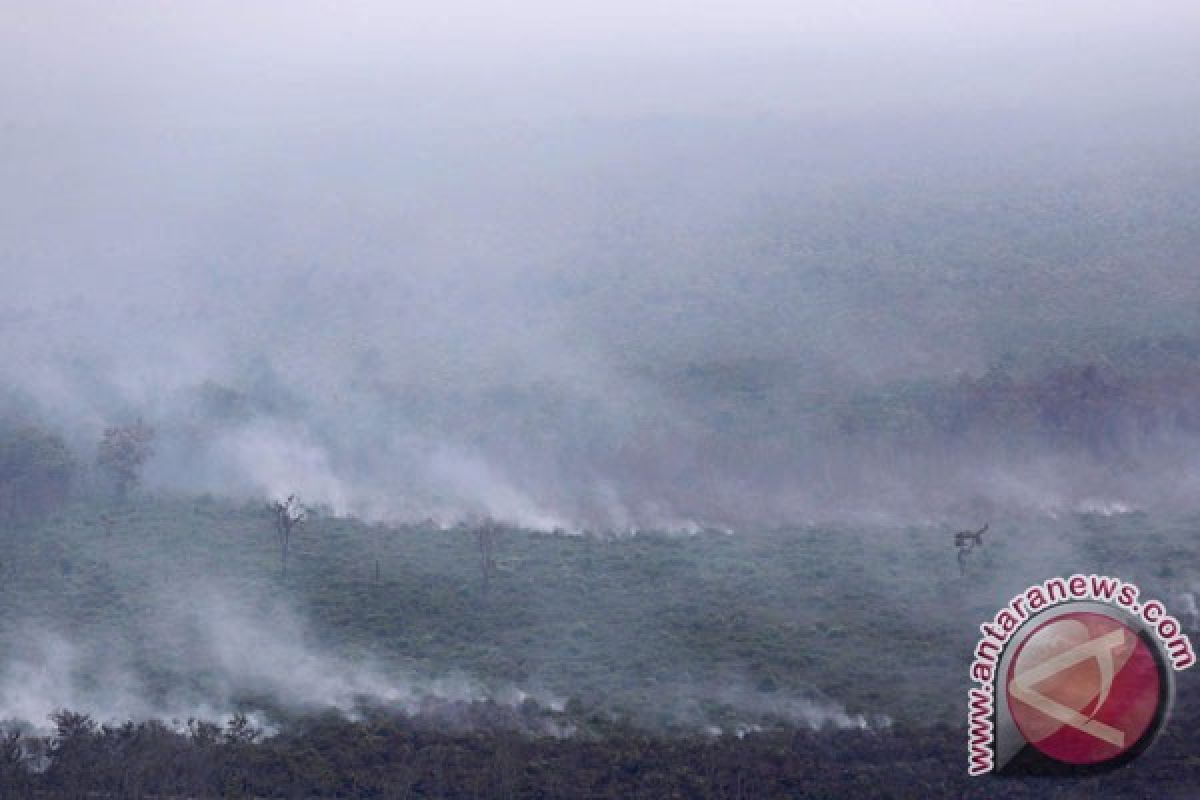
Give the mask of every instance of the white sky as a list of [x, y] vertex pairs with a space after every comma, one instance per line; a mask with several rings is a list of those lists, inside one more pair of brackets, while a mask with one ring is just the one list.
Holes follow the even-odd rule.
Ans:
[[710, 0], [612, 0], [601, 2], [320, 2], [313, 0], [100, 3], [53, 0], [5, 0], [0, 5], [0, 87], [5, 116], [58, 115], [75, 105], [96, 102], [127, 111], [165, 103], [181, 92], [200, 98], [241, 96], [251, 108], [265, 100], [350, 84], [363, 91], [412, 82], [423, 97], [462, 91], [485, 95], [538, 92], [598, 95], [600, 110], [672, 110], [672, 96], [687, 111], [715, 80], [715, 108], [731, 103], [766, 111], [779, 104], [778, 92], [756, 89], [773, 58], [813, 59], [853, 95], [857, 72], [896, 70], [903, 73], [937, 70], [1035, 84], [1061, 70], [1085, 74], [1092, 61], [1112, 61], [1106, 74], [1153, 72], [1160, 61], [1172, 70], [1171, 54], [1200, 52], [1200, 3], [1180, 0], [1135, 3], [1106, 0], [1009, 1], [995, 0], [873, 0], [869, 2], [714, 2]]

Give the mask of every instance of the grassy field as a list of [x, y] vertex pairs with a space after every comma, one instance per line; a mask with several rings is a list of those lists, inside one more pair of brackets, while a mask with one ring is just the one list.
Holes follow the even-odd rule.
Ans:
[[[501, 530], [495, 538], [496, 567], [484, 594], [477, 537], [469, 528], [387, 527], [344, 518], [316, 517], [297, 532], [286, 578], [270, 517], [259, 504], [237, 505], [207, 497], [141, 497], [123, 507], [101, 510], [79, 504], [41, 525], [3, 530], [1, 625], [8, 653], [17, 652], [32, 628], [93, 646], [107, 664], [130, 665], [152, 692], [171, 693], [179, 684], [201, 691], [226, 679], [195, 642], [194, 624], [179, 609], [216, 617], [217, 646], [261, 651], [269, 662], [281, 638], [303, 638], [277, 657], [285, 663], [302, 650], [333, 654], [332, 665], [368, 663], [381, 675], [459, 676], [483, 687], [521, 686], [578, 719], [623, 719], [658, 730], [846, 720], [835, 711], [910, 724], [960, 723], [969, 655], [980, 623], [1025, 585], [1059, 574], [1093, 570], [1139, 581], [1145, 593], [1165, 596], [1200, 567], [1193, 545], [1200, 518], [1159, 519], [1142, 513], [994, 521], [986, 544], [961, 576], [947, 527], [860, 527], [830, 526], [607, 538]], [[293, 627], [272, 627], [281, 606], [301, 622]], [[246, 634], [236, 628], [260, 613], [265, 627]], [[104, 684], [84, 662], [72, 675]], [[297, 664], [266, 666], [285, 672]]]

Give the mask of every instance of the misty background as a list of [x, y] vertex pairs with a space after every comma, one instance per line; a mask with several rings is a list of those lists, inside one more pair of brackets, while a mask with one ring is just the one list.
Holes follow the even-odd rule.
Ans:
[[[916, 470], [884, 461], [918, 456], [910, 443], [881, 457], [824, 435], [830, 410], [863, 390], [900, 381], [977, 376], [1005, 357], [1033, 370], [1048, 356], [1084, 361], [1127, 339], [1193, 332], [1200, 281], [1196, 264], [1197, 46], [1194, 8], [1168, 2], [1138, 13], [1117, 3], [969, 4], [762, 5], [735, 12], [716, 5], [523, 6], [503, 15], [472, 3], [425, 10], [380, 4], [259, 6], [123, 4], [120, 9], [56, 3], [6, 6], [3, 30], [3, 373], [10, 397], [89, 442], [104, 425], [142, 415], [161, 430], [152, 483], [244, 493], [295, 491], [346, 512], [405, 519], [486, 513], [541, 529], [618, 528], [821, 518], [867, 508], [915, 515], [948, 502], [924, 484], [960, 481], [950, 496], [996, 493], [989, 481], [948, 474], [944, 452]], [[1099, 487], [1063, 484], [1032, 500], [1016, 487], [1001, 502], [1063, 508], [1124, 487], [1110, 478]], [[1031, 445], [1025, 461], [1063, 457]], [[993, 463], [985, 453], [962, 473]]]
[[[905, 550], [915, 531], [996, 523], [1013, 540], [966, 609], [935, 618], [941, 630], [974, 630], [975, 616], [1056, 564], [1113, 563], [1113, 551], [1087, 551], [1086, 533], [1115, 515], [1195, 509], [1200, 388], [1200, 9], [1190, 3], [1065, 2], [657, 3], [547, 4], [232, 3], [0, 4], [0, 422], [59, 431], [81, 465], [72, 511], [52, 522], [62, 541], [23, 541], [5, 558], [9, 584], [0, 715], [32, 721], [66, 705], [108, 715], [220, 716], [255, 694], [283, 705], [353, 707], [362, 699], [410, 710], [444, 699], [550, 709], [614, 689], [588, 665], [609, 659], [675, 722], [710, 725], [709, 700], [819, 726], [867, 727], [897, 710], [833, 669], [846, 596], [790, 621], [789, 581], [833, 592], [850, 553], [887, 544], [868, 566], [848, 568], [868, 586], [915, 580], [939, 548]], [[697, 665], [677, 674], [623, 604], [597, 622], [562, 575], [679, 622], [822, 638], [814, 654], [718, 654], [705, 672], [711, 639], [686, 640]], [[469, 647], [449, 643], [476, 611], [464, 589], [475, 578], [472, 545], [420, 543], [490, 518], [525, 536], [502, 557], [498, 593], [528, 635], [486, 611]], [[134, 508], [103, 512], [94, 454], [104, 429], [142, 419], [157, 433]], [[317, 510], [293, 586], [261, 577], [276, 568], [262, 501], [294, 493]], [[396, 610], [357, 587], [372, 571], [420, 614], [443, 603], [454, 623], [402, 635], [379, 620]], [[532, 533], [696, 533], [698, 556], [668, 537], [612, 555], [591, 539], [551, 545]], [[860, 525], [825, 552], [809, 524]], [[1180, 530], [1167, 525], [1144, 574], [1172, 555]], [[743, 608], [740, 618], [673, 607], [680, 599]], [[361, 623], [348, 607], [380, 615], [340, 641], [328, 628]], [[740, 562], [790, 564], [762, 580]], [[83, 598], [121, 598], [93, 620]], [[594, 563], [636, 576], [603, 583]], [[563, 736], [571, 726], [556, 718], [532, 727]], [[932, 585], [916, 604], [928, 612], [940, 598]], [[929, 668], [956, 669], [952, 652]]]

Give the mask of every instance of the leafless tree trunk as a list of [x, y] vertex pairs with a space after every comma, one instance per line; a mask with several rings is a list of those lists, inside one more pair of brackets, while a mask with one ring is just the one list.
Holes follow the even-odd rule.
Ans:
[[275, 516], [276, 527], [281, 551], [281, 572], [284, 578], [287, 574], [287, 561], [291, 535], [294, 529], [305, 521], [308, 512], [300, 503], [293, 493], [284, 501], [276, 501], [268, 506]]
[[494, 542], [497, 525], [493, 520], [485, 520], [477, 530], [477, 537], [480, 555], [480, 562], [482, 581], [482, 594], [484, 598], [488, 597], [491, 576], [495, 568], [494, 551]]

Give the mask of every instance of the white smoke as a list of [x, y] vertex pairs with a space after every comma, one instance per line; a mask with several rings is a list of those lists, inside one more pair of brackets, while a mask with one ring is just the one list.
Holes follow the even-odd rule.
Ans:
[[515, 709], [532, 700], [538, 708], [561, 711], [566, 699], [545, 690], [488, 684], [456, 671], [432, 676], [415, 668], [386, 664], [367, 655], [339, 654], [315, 641], [302, 622], [280, 603], [262, 602], [247, 604], [233, 587], [183, 586], [156, 604], [158, 614], [143, 627], [156, 658], [154, 668], [172, 677], [166, 688], [138, 668], [133, 652], [125, 652], [121, 642], [80, 640], [46, 629], [29, 628], [15, 636], [0, 672], [0, 720], [43, 729], [52, 713], [63, 708], [88, 714], [101, 722], [147, 719], [225, 721], [256, 698], [266, 698], [273, 705], [292, 710], [335, 709], [352, 718], [367, 707], [418, 716], [434, 705], [493, 704]]

